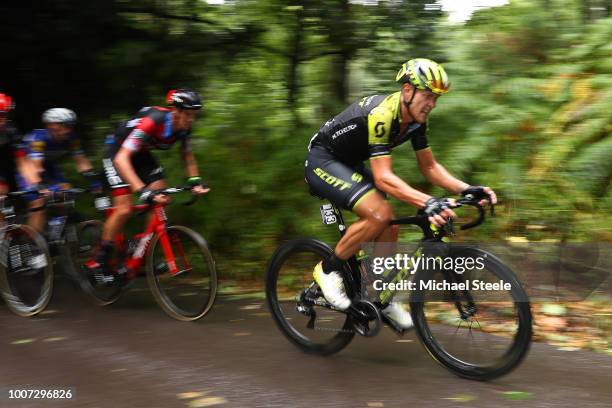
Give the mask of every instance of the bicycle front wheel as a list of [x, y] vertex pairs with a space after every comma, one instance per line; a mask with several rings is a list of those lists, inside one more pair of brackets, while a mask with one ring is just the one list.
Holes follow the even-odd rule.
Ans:
[[53, 283], [53, 270], [46, 242], [37, 231], [26, 225], [13, 225], [6, 229], [0, 248], [0, 291], [9, 309], [14, 313], [23, 317], [30, 317], [43, 311], [51, 299]]
[[425, 348], [436, 361], [454, 373], [465, 378], [484, 381], [495, 379], [508, 373], [518, 366], [528, 351], [532, 334], [532, 316], [527, 295], [514, 273], [495, 256], [480, 249], [471, 247], [451, 247], [449, 256], [455, 260], [475, 259], [477, 267], [472, 269], [443, 271], [419, 270], [414, 279], [417, 290], [411, 293], [411, 311], [417, 332]]
[[294, 344], [306, 352], [323, 355], [328, 355], [338, 352], [348, 345], [355, 335], [351, 318], [346, 314], [316, 305], [316, 301], [324, 301], [322, 293], [318, 286], [313, 281], [312, 271], [314, 266], [332, 253], [331, 248], [321, 241], [309, 238], [299, 238], [284, 243], [276, 251], [270, 261], [266, 276], [266, 295], [268, 306], [277, 325], [283, 334]]
[[[206, 242], [198, 233], [184, 226], [169, 226], [164, 236], [155, 235], [151, 242], [147, 257], [147, 277], [152, 292], [159, 305], [169, 316], [182, 321], [193, 321], [201, 318], [209, 312], [213, 305], [216, 296], [217, 286], [217, 274], [214, 260]], [[172, 262], [176, 264], [177, 273], [173, 274]]]

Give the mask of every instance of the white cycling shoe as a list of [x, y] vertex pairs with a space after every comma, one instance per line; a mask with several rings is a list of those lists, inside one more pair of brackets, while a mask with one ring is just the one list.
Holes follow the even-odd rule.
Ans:
[[401, 328], [405, 330], [413, 327], [413, 322], [410, 313], [406, 311], [403, 307], [401, 303], [397, 302], [391, 302], [388, 306], [381, 310], [388, 318], [394, 322]]
[[351, 302], [346, 293], [342, 278], [339, 272], [335, 271], [326, 274], [323, 270], [321, 261], [314, 267], [313, 276], [315, 281], [321, 289], [326, 300], [337, 309], [344, 310], [348, 309], [351, 303]]

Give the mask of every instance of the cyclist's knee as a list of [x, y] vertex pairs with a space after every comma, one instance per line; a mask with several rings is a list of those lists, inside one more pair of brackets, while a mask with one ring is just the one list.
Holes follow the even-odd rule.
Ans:
[[389, 223], [393, 218], [393, 209], [391, 205], [386, 201], [382, 201], [374, 210], [370, 212], [367, 218], [368, 224], [378, 232], [382, 232], [384, 230], [389, 227]]

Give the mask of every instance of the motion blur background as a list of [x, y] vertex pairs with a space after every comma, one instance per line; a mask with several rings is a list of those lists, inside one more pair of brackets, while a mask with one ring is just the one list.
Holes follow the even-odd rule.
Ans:
[[[12, 95], [18, 104], [13, 118], [23, 132], [40, 126], [40, 113], [49, 107], [65, 106], [75, 110], [80, 117], [79, 130], [99, 170], [104, 138], [116, 121], [126, 119], [144, 105], [161, 104], [168, 88], [191, 86], [202, 92], [206, 106], [194, 130], [194, 144], [203, 174], [213, 189], [196, 207], [174, 207], [174, 220], [191, 224], [210, 240], [222, 276], [247, 279], [261, 278], [267, 260], [280, 240], [300, 235], [315, 235], [334, 240], [338, 231], [321, 226], [317, 200], [309, 196], [302, 176], [307, 143], [322, 123], [363, 95], [396, 92], [395, 75], [401, 64], [411, 57], [427, 57], [443, 63], [452, 81], [451, 93], [441, 98], [429, 121], [429, 141], [439, 161], [461, 179], [495, 188], [502, 202], [497, 217], [470, 237], [496, 241], [543, 242], [610, 242], [612, 235], [611, 207], [612, 140], [609, 136], [612, 101], [612, 23], [609, 0], [454, 1], [245, 0], [241, 1], [157, 0], [76, 0], [38, 1], [24, 0], [0, 4], [0, 32], [3, 46], [0, 67], [0, 91]], [[411, 148], [403, 146], [394, 153], [395, 170], [412, 185], [431, 194], [442, 195], [419, 175]], [[184, 180], [178, 150], [159, 155], [173, 184]], [[414, 210], [396, 202], [397, 214], [411, 214]]]

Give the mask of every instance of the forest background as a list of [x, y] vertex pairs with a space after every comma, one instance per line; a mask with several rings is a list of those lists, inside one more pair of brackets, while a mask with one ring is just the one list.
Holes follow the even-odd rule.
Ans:
[[[429, 120], [429, 141], [438, 160], [462, 180], [495, 188], [501, 200], [497, 217], [470, 234], [470, 238], [498, 242], [610, 242], [612, 238], [612, 192], [610, 188], [612, 161], [611, 115], [612, 105], [612, 38], [611, 1], [583, 0], [514, 0], [503, 6], [479, 10], [466, 22], [453, 24], [435, 1], [261, 0], [228, 0], [217, 5], [197, 0], [91, 0], [25, 1], [0, 4], [0, 29], [3, 47], [0, 68], [0, 91], [12, 95], [18, 103], [13, 119], [23, 132], [40, 126], [40, 113], [49, 107], [64, 106], [76, 110], [80, 119], [78, 128], [89, 154], [101, 170], [104, 137], [113, 130], [114, 123], [127, 118], [143, 106], [163, 104], [166, 90], [186, 85], [202, 92], [205, 108], [194, 129], [194, 145], [203, 175], [213, 190], [194, 207], [173, 206], [172, 220], [198, 229], [211, 244], [222, 276], [240, 279], [262, 278], [265, 264], [280, 241], [300, 235], [314, 235], [333, 243], [338, 231], [320, 224], [319, 201], [309, 195], [302, 171], [308, 142], [321, 125], [353, 101], [366, 95], [396, 92], [398, 86], [394, 81], [397, 70], [410, 57], [427, 57], [444, 64], [452, 82], [451, 92], [440, 99]], [[408, 145], [394, 151], [394, 170], [412, 185], [435, 196], [444, 193], [425, 182], [416, 167], [414, 155]], [[182, 183], [184, 174], [177, 149], [158, 155], [172, 184]], [[395, 201], [396, 213], [410, 215], [415, 210]], [[72, 175], [76, 185], [83, 184], [78, 175]]]

